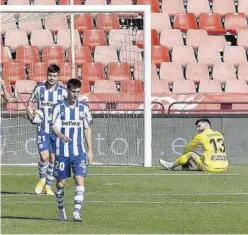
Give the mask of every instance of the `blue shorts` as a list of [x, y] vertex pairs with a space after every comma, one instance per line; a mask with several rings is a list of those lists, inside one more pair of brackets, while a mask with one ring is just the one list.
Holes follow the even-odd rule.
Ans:
[[38, 132], [37, 137], [37, 144], [39, 153], [44, 152], [42, 151], [48, 150], [49, 152], [50, 153], [54, 153], [55, 155], [56, 147], [56, 137], [54, 133], [53, 132], [49, 133], [42, 132]]
[[86, 157], [86, 153], [82, 153], [81, 155], [69, 157], [60, 156], [56, 156], [55, 160], [54, 177], [60, 180], [62, 180], [71, 177], [71, 168], [74, 175], [75, 176], [80, 176], [85, 177], [87, 174]]

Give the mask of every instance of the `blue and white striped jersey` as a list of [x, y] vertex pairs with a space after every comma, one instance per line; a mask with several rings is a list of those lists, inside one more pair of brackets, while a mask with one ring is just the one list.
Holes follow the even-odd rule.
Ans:
[[52, 113], [54, 106], [55, 105], [62, 100], [67, 97], [67, 91], [63, 85], [57, 84], [56, 85], [54, 89], [50, 91], [47, 85], [47, 82], [43, 83], [39, 83], [34, 89], [29, 100], [29, 101], [37, 103], [38, 107], [38, 109], [42, 111], [44, 115], [44, 119], [41, 124], [38, 125], [38, 130], [41, 131], [45, 131], [45, 133], [50, 133], [50, 129], [52, 121]]
[[70, 138], [70, 141], [66, 143], [61, 140], [60, 138], [56, 137], [56, 155], [59, 156], [69, 157], [73, 156], [77, 156], [84, 152], [85, 152], [84, 139], [84, 129], [91, 127], [92, 123], [92, 116], [89, 110], [89, 108], [85, 103], [77, 101], [77, 103], [73, 107], [69, 105], [67, 99], [63, 99], [65, 100], [56, 105], [53, 112], [53, 123], [60, 133]]

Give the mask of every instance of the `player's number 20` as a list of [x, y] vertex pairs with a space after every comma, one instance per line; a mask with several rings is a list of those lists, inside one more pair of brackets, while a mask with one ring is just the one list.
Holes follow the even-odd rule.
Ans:
[[224, 140], [221, 138], [217, 138], [219, 139], [210, 139], [210, 145], [211, 143], [213, 147], [215, 152], [217, 153], [219, 150], [221, 153], [225, 153], [225, 147]]
[[63, 171], [65, 169], [65, 165], [64, 162], [60, 162], [56, 161], [55, 165], [56, 169], [60, 169], [58, 170]]

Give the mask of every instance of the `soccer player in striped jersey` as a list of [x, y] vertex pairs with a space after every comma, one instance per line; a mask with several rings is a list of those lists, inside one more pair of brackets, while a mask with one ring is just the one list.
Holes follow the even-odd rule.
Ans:
[[[54, 176], [56, 177], [57, 181], [55, 195], [59, 210], [59, 220], [66, 220], [67, 218], [64, 205], [64, 192], [65, 182], [71, 175], [71, 168], [74, 175], [75, 183], [75, 189], [74, 202], [75, 204], [73, 214], [73, 221], [78, 222], [82, 221], [80, 213], [84, 198], [85, 190], [85, 179], [87, 171], [87, 162], [91, 163], [93, 159], [92, 148], [92, 136], [91, 131], [92, 121], [92, 117], [88, 107], [85, 103], [77, 101], [80, 93], [81, 81], [77, 79], [70, 79], [67, 85], [68, 97], [63, 101], [56, 105], [53, 112], [53, 130], [57, 137], [56, 140], [56, 155]], [[84, 136], [86, 141], [86, 147], [84, 141]]]
[[54, 179], [53, 173], [55, 157], [54, 150], [55, 152], [55, 136], [51, 129], [52, 117], [52, 112], [54, 105], [63, 100], [67, 95], [67, 91], [63, 86], [58, 84], [58, 80], [60, 69], [56, 64], [50, 64], [47, 70], [47, 81], [39, 83], [34, 89], [29, 100], [27, 108], [27, 112], [29, 119], [33, 120], [37, 111], [34, 107], [33, 103], [37, 103], [38, 110], [42, 111], [44, 117], [41, 123], [38, 124], [37, 129], [37, 140], [38, 150], [40, 154], [40, 158], [38, 163], [39, 169], [39, 181], [35, 188], [35, 194], [41, 194], [45, 185], [45, 191], [47, 195], [54, 195], [54, 194], [51, 188], [51, 185]]
[[[183, 166], [190, 161], [194, 162], [198, 168], [198, 170], [209, 172], [213, 172], [217, 173], [222, 172], [227, 170], [228, 166], [228, 160], [226, 154], [226, 150], [225, 143], [223, 135], [219, 132], [211, 129], [211, 124], [209, 120], [205, 118], [196, 121], [195, 123], [197, 130], [198, 134], [196, 134], [192, 140], [186, 145], [183, 155], [179, 156], [175, 161], [171, 163], [161, 159], [159, 161], [162, 166], [169, 170], [173, 170], [175, 168], [179, 166]], [[203, 155], [200, 155], [194, 151], [199, 146], [201, 146], [203, 150]]]

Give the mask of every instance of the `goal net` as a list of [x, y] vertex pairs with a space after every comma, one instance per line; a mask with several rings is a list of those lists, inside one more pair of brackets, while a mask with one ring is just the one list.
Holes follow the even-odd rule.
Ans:
[[150, 66], [151, 62], [150, 41], [150, 6], [138, 6], [58, 6], [54, 7], [40, 6], [24, 6], [21, 10], [11, 6], [1, 6], [1, 76], [9, 93], [17, 99], [17, 103], [13, 102], [7, 103], [1, 98], [1, 164], [37, 164], [38, 158], [36, 143], [36, 126], [31, 124], [26, 117], [26, 109], [27, 101], [33, 89], [37, 83], [46, 81], [46, 69], [51, 64], [57, 64], [60, 68], [59, 83], [66, 85], [67, 81], [71, 78], [77, 78], [81, 80], [82, 84], [80, 99], [88, 103], [93, 115], [93, 137], [94, 161], [99, 164], [132, 165], [151, 166], [151, 101]]

